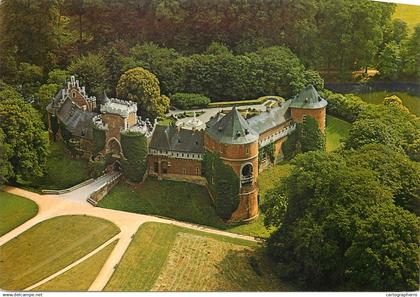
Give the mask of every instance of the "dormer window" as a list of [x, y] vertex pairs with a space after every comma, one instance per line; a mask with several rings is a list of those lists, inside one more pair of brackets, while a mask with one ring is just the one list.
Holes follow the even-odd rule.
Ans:
[[75, 98], [76, 96], [76, 92], [72, 92], [72, 98]]

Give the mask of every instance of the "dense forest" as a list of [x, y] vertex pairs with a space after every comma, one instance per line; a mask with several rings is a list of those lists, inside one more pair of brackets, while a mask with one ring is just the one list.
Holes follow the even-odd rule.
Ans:
[[[327, 113], [351, 124], [349, 134], [335, 151], [326, 153], [325, 136], [311, 117], [290, 135], [282, 149], [285, 157], [292, 166], [291, 172], [267, 194], [261, 206], [266, 224], [273, 231], [266, 243], [266, 249], [279, 276], [307, 290], [363, 290], [368, 291], [417, 290], [419, 286], [419, 267], [420, 145], [419, 118], [409, 112], [398, 97], [389, 96], [379, 105], [368, 104], [353, 94], [336, 94], [324, 89], [324, 81], [351, 81], [356, 70], [364, 80], [370, 67], [380, 72], [372, 79], [390, 81], [418, 81], [420, 77], [420, 23], [409, 35], [406, 22], [398, 19], [392, 20], [395, 4], [361, 0], [65, 0], [2, 0], [0, 6], [0, 183], [14, 184], [45, 175], [50, 143], [46, 134], [46, 107], [68, 76], [75, 74], [90, 94], [101, 98], [104, 94], [138, 102], [139, 114], [155, 118], [164, 115], [171, 103], [190, 107], [215, 101], [252, 99], [266, 95], [278, 95], [290, 98], [308, 84], [313, 84], [328, 102]], [[145, 147], [145, 139], [126, 134], [123, 138], [127, 160], [122, 166], [137, 182], [143, 175], [146, 150], [134, 151], [135, 147]], [[238, 189], [226, 187], [226, 181], [236, 178], [226, 171], [215, 178], [214, 189], [217, 205], [228, 202], [233, 211], [238, 201], [223, 199], [226, 191], [236, 194]], [[208, 154], [205, 161], [207, 168], [212, 164], [223, 169], [223, 163]], [[103, 146], [103, 134], [94, 142], [98, 152]], [[100, 175], [106, 160], [100, 160], [103, 164], [93, 164]], [[213, 179], [214, 172], [207, 170], [207, 177]], [[220, 217], [229, 217], [218, 208]]]
[[[288, 80], [294, 81], [296, 76], [304, 75], [304, 68], [318, 71], [323, 78], [350, 80], [352, 71], [372, 67], [380, 70], [382, 79], [416, 80], [419, 76], [419, 59], [420, 27], [409, 37], [406, 23], [400, 20], [390, 21], [396, 5], [363, 0], [352, 1], [348, 0], [257, 0], [253, 1], [237, 0], [220, 1], [172, 0], [119, 1], [101, 0], [63, 0], [19, 1], [4, 0], [1, 5], [0, 79], [9, 84], [21, 87], [24, 96], [30, 95], [37, 89], [26, 90], [24, 86], [33, 83], [41, 84], [46, 82], [48, 72], [54, 69], [68, 69], [85, 79], [87, 84], [94, 84], [90, 78], [95, 77], [101, 90], [106, 87], [113, 93], [120, 74], [133, 66], [142, 66], [156, 74], [162, 85], [162, 94], [169, 95], [179, 91], [202, 93], [215, 99], [255, 97], [265, 92], [289, 95], [295, 91], [284, 78], [280, 85], [286, 85], [286, 90], [278, 90], [265, 86], [256, 86], [250, 83], [239, 83], [245, 79], [254, 80], [263, 75], [267, 85], [279, 85], [277, 77], [269, 71], [279, 71], [278, 76], [288, 76]], [[98, 91], [98, 85], [93, 85], [89, 91]], [[306, 82], [304, 77], [295, 89]], [[85, 70], [81, 64], [90, 64]], [[276, 52], [271, 47], [280, 47]], [[271, 65], [266, 66], [267, 59]]]

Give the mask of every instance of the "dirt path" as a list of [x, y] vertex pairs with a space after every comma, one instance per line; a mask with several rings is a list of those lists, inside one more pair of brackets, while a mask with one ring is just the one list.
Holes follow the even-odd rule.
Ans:
[[131, 241], [139, 226], [145, 222], [158, 222], [170, 224], [215, 234], [252, 241], [258, 241], [250, 236], [241, 235], [193, 224], [160, 218], [152, 216], [132, 213], [121, 211], [94, 207], [89, 204], [81, 203], [72, 199], [66, 199], [57, 195], [42, 195], [14, 187], [6, 187], [3, 191], [27, 198], [38, 204], [39, 208], [38, 214], [33, 218], [6, 234], [0, 237], [0, 246], [37, 224], [43, 221], [57, 216], [68, 215], [87, 215], [102, 218], [112, 222], [122, 230], [118, 235], [119, 241], [102, 268], [97, 277], [89, 289], [89, 291], [101, 291], [105, 286], [112, 275], [114, 268], [120, 261]]

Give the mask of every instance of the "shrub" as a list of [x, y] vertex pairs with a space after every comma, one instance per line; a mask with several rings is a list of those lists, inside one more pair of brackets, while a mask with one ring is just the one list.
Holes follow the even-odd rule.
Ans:
[[203, 95], [194, 93], [176, 93], [171, 97], [171, 101], [173, 105], [181, 109], [190, 109], [194, 107], [202, 108], [207, 107], [210, 102], [209, 98]]
[[328, 90], [324, 90], [326, 91], [320, 92], [321, 96], [325, 98], [328, 102], [327, 110], [329, 114], [333, 115], [342, 119], [350, 122], [354, 122], [362, 111], [367, 107], [368, 103], [364, 102], [361, 98], [352, 94], [348, 94], [344, 95], [342, 94], [334, 93]]
[[105, 159], [101, 159], [99, 160], [89, 160], [89, 165], [88, 163], [89, 169], [89, 174], [92, 178], [96, 178], [102, 175], [102, 174], [106, 168], [106, 163]]

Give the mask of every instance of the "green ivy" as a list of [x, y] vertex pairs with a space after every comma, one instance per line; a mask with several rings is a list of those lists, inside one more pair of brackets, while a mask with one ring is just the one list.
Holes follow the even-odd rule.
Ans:
[[93, 127], [93, 136], [94, 150], [95, 154], [97, 154], [105, 147], [106, 139], [105, 131], [104, 130]]
[[207, 151], [204, 155], [203, 160], [204, 174], [208, 182], [209, 188], [213, 195], [216, 212], [220, 217], [227, 220], [237, 208], [239, 204], [239, 178], [230, 166], [225, 164], [220, 158], [218, 154]]
[[143, 133], [134, 132], [121, 133], [121, 142], [124, 158], [121, 163], [123, 170], [125, 176], [130, 180], [134, 182], [138, 182], [141, 181], [146, 171], [148, 150], [147, 149], [147, 140]]

